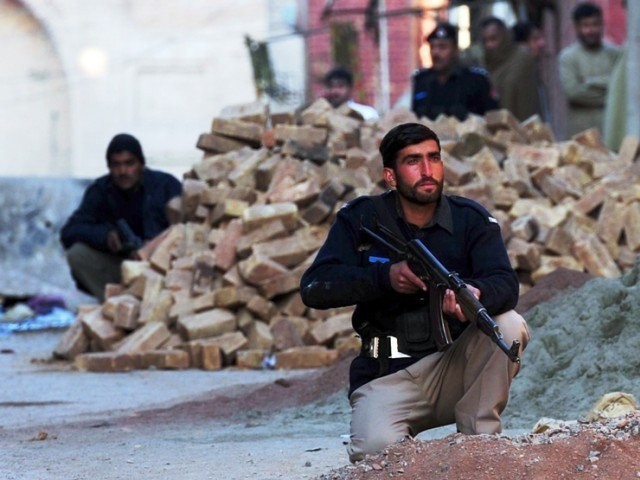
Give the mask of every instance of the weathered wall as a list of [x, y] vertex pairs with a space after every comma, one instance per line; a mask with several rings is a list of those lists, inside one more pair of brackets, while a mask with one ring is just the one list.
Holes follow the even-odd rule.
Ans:
[[86, 180], [57, 178], [23, 177], [4, 177], [0, 178], [0, 265], [0, 297], [28, 297], [38, 294], [57, 294], [62, 296], [69, 305], [75, 305], [78, 301], [85, 302], [91, 298], [76, 291], [59, 238], [59, 233], [67, 218], [77, 206], [88, 183]]
[[[280, 25], [274, 19], [295, 8], [295, 0], [191, 0], [187, 2], [158, 2], [154, 0], [103, 0], [87, 2], [82, 0], [0, 0], [0, 33], [5, 40], [1, 42], [0, 71], [12, 81], [3, 86], [0, 106], [11, 105], [11, 110], [3, 108], [0, 120], [1, 172], [13, 175], [67, 175], [91, 177], [105, 171], [104, 152], [108, 141], [116, 132], [129, 131], [141, 140], [150, 165], [181, 175], [201, 156], [194, 146], [199, 133], [208, 130], [211, 119], [226, 105], [253, 101], [255, 97], [250, 60], [244, 44], [245, 33], [260, 40], [270, 35], [270, 25]], [[288, 57], [294, 59], [303, 53], [294, 50]], [[291, 83], [302, 83], [294, 78]]]
[[43, 27], [29, 11], [15, 1], [0, 0], [0, 75], [2, 87], [0, 92], [0, 170], [3, 175], [16, 175], [30, 171], [34, 174], [70, 171], [69, 87], [61, 60]]

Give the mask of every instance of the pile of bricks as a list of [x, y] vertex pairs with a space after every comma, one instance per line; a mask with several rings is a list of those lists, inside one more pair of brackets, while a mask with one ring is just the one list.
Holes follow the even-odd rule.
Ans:
[[[73, 360], [78, 370], [119, 371], [140, 368], [200, 368], [214, 370], [229, 366], [244, 368], [304, 368], [331, 365], [343, 351], [360, 348], [350, 324], [351, 307], [320, 312], [303, 306], [298, 290], [300, 277], [312, 260], [341, 204], [360, 195], [381, 193], [381, 161], [376, 145], [392, 125], [416, 119], [407, 111], [395, 111], [377, 124], [364, 123], [351, 111], [335, 111], [324, 101], [317, 101], [303, 111], [266, 117], [262, 110], [213, 119], [211, 131], [200, 136], [197, 144], [205, 157], [184, 176], [182, 197], [172, 202], [169, 210], [173, 226], [155, 241], [145, 260], [123, 262], [121, 285], [108, 285], [104, 304], [79, 309], [77, 322], [67, 331], [53, 353], [58, 357]], [[595, 275], [613, 277], [633, 266], [640, 243], [640, 168], [637, 161], [639, 139], [628, 136], [618, 155], [604, 149], [596, 131], [586, 131], [569, 141], [556, 143], [547, 126], [535, 118], [519, 124], [507, 111], [494, 111], [483, 117], [471, 117], [464, 122], [445, 117], [426, 123], [440, 135], [445, 163], [446, 192], [476, 199], [494, 213], [501, 225], [511, 261], [520, 275], [522, 292], [531, 287], [539, 277], [561, 266], [590, 272]]]

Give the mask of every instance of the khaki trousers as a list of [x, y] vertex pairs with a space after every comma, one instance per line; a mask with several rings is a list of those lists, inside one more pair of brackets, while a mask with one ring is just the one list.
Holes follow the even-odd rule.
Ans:
[[[502, 427], [500, 415], [506, 406], [512, 379], [518, 373], [519, 365], [512, 362], [487, 336], [471, 324], [445, 352], [437, 352], [422, 359], [407, 368], [367, 383], [352, 393], [350, 400], [352, 410], [351, 427], [351, 441], [347, 449], [352, 462], [361, 460], [365, 454], [378, 452], [391, 444], [428, 429], [455, 423], [459, 431], [466, 434], [501, 433]], [[500, 329], [508, 346], [515, 340], [520, 341], [522, 353], [530, 338], [529, 330], [525, 321], [516, 311], [510, 311], [494, 318]]]
[[121, 276], [121, 265], [123, 258], [116, 255], [106, 253], [95, 249], [83, 243], [76, 242], [66, 251], [66, 255], [72, 275], [79, 287], [97, 298], [100, 302], [104, 302], [104, 291], [107, 283], [119, 283]]

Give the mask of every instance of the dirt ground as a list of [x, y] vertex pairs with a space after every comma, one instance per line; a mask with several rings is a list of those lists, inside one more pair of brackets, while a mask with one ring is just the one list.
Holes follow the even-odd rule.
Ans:
[[543, 480], [570, 479], [613, 479], [628, 480], [640, 478], [640, 411], [609, 422], [585, 426], [578, 425], [549, 433], [510, 438], [491, 436], [468, 436], [454, 434], [441, 439], [424, 442], [409, 440], [390, 447], [381, 454], [369, 457], [356, 465], [346, 467], [320, 477], [324, 480], [365, 480], [399, 478], [406, 480], [441, 479], [458, 479], [493, 480], [497, 478]]
[[[114, 398], [110, 409], [93, 413], [87, 418], [71, 415], [64, 419], [35, 417], [16, 426], [8, 418], [15, 409], [29, 407], [30, 399], [0, 403], [0, 470], [0, 478], [11, 480], [85, 479], [95, 477], [105, 480], [130, 479], [288, 479], [351, 480], [398, 478], [407, 479], [558, 479], [640, 479], [640, 412], [598, 423], [559, 422], [540, 434], [511, 434], [507, 436], [462, 436], [449, 429], [415, 440], [407, 440], [355, 465], [349, 465], [344, 445], [348, 437], [349, 408], [346, 398], [347, 373], [351, 357], [345, 356], [332, 367], [292, 375], [264, 372], [270, 375], [194, 394], [166, 404], [117, 409], [118, 398]], [[564, 290], [579, 288], [590, 277], [570, 271], [560, 271], [520, 298], [519, 310], [544, 301]], [[31, 369], [25, 368], [36, 387], [45, 376], [50, 380], [69, 366], [35, 362]], [[95, 381], [102, 383], [107, 391], [127, 392], [127, 388], [117, 385], [131, 374], [101, 374]], [[141, 372], [148, 388], [174, 388], [162, 372]], [[206, 378], [213, 382], [225, 375], [245, 375], [241, 372], [226, 371]], [[4, 351], [0, 358], [12, 357], [20, 352]], [[193, 377], [195, 382], [203, 382], [203, 377]]]
[[138, 371], [116, 374], [100, 374], [73, 371], [65, 362], [48, 362], [38, 358], [31, 362], [21, 360], [26, 348], [40, 341], [41, 334], [29, 334], [13, 341], [0, 337], [0, 450], [0, 478], [4, 480], [46, 480], [99, 478], [103, 480], [129, 479], [148, 480], [161, 478], [186, 480], [213, 479], [309, 479], [345, 464], [346, 458], [342, 435], [348, 432], [348, 408], [344, 388], [348, 358], [327, 369], [300, 371]]
[[[587, 423], [574, 420], [562, 421], [545, 420], [550, 426], [541, 433], [510, 436], [468, 436], [452, 434], [440, 439], [425, 441], [407, 440], [390, 447], [380, 454], [368, 457], [358, 464], [343, 467], [320, 476], [320, 480], [364, 480], [398, 478], [406, 480], [439, 479], [457, 479], [492, 480], [497, 478], [542, 480], [579, 479], [631, 480], [640, 478], [640, 411], [636, 410], [624, 416]], [[586, 274], [564, 269], [560, 269], [540, 281], [533, 289], [521, 296], [517, 310], [524, 314], [536, 305], [556, 299], [568, 299], [567, 294], [580, 288], [593, 277]]]

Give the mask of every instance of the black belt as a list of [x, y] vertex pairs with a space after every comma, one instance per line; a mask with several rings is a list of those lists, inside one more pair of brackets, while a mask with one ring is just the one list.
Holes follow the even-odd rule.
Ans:
[[398, 342], [397, 337], [391, 336], [386, 336], [382, 337], [374, 337], [363, 339], [362, 344], [361, 355], [374, 358], [410, 358], [410, 355], [403, 353], [398, 350]]

